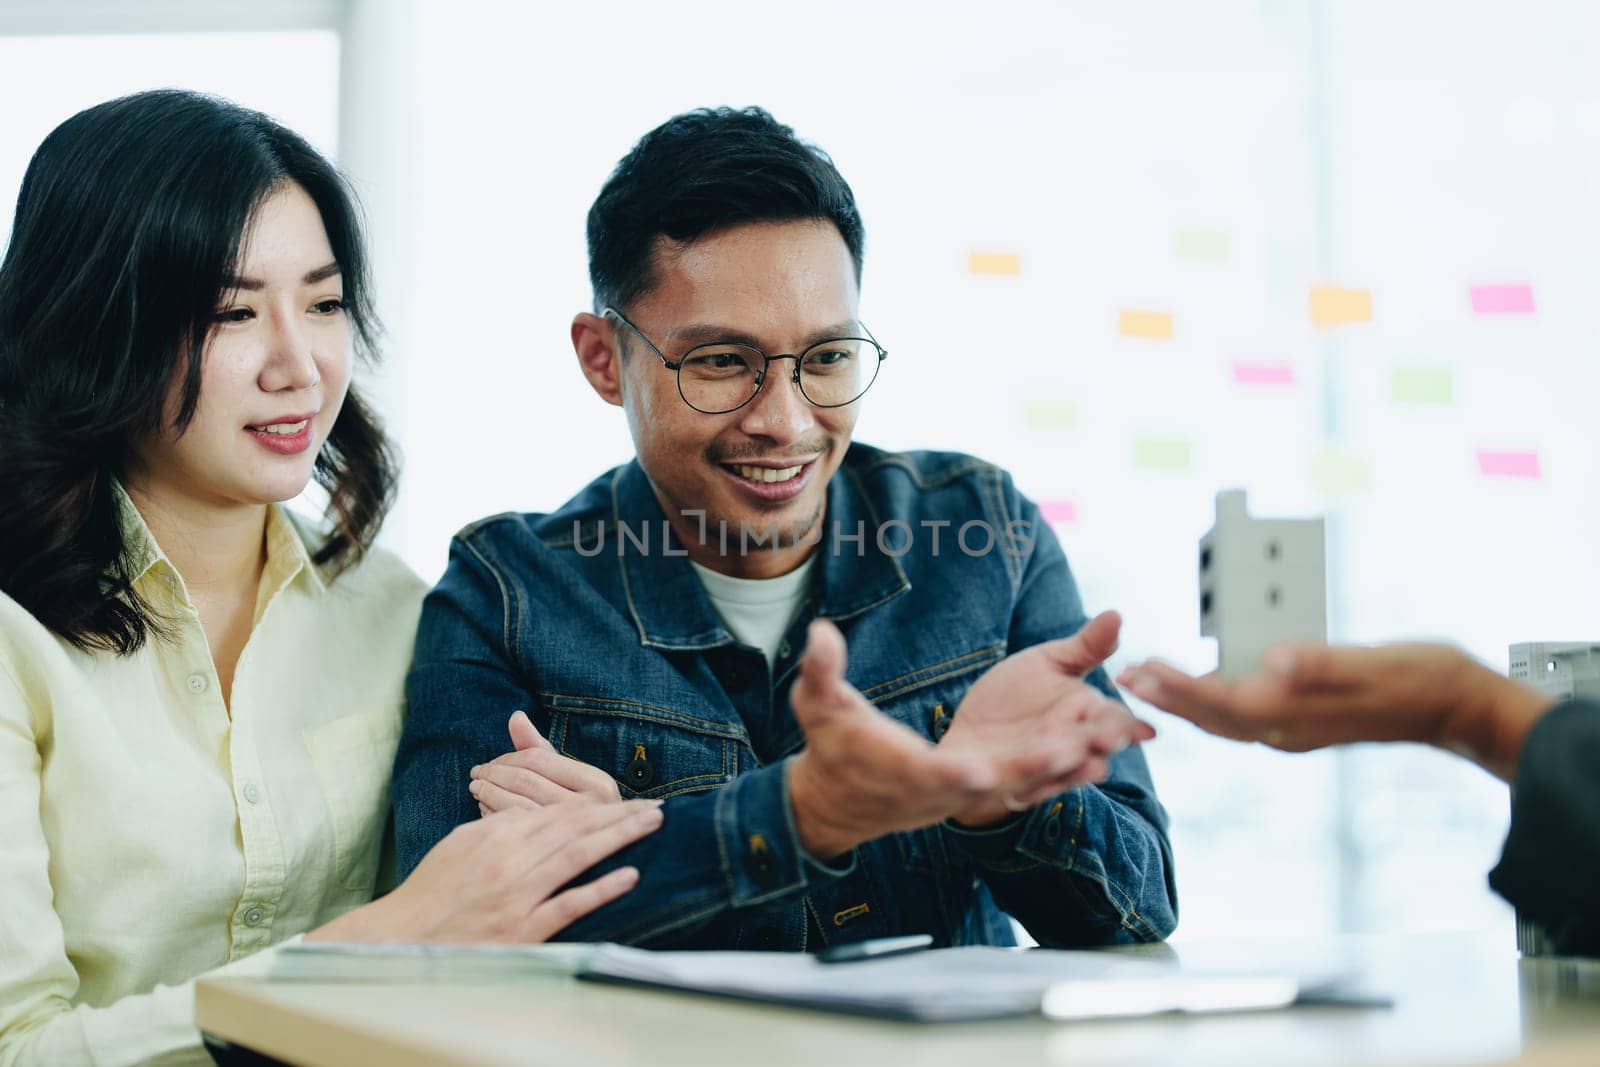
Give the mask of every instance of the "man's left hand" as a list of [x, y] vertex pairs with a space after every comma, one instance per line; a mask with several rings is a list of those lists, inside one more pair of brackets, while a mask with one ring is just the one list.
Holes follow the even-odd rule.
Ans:
[[1011, 655], [981, 676], [964, 697], [940, 746], [954, 751], [979, 753], [1036, 751], [1040, 771], [1050, 775], [1047, 781], [1021, 794], [980, 801], [955, 819], [964, 825], [981, 826], [997, 822], [1071, 787], [1105, 780], [1109, 773], [1109, 758], [1128, 745], [1153, 739], [1155, 731], [1120, 704], [1084, 681], [1084, 677], [1116, 652], [1121, 622], [1118, 612], [1106, 612], [1094, 618], [1072, 637], [1044, 642]]

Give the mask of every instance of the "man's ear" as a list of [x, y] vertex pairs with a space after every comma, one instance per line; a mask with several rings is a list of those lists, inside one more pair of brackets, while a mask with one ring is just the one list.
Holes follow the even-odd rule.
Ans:
[[579, 313], [573, 320], [570, 333], [574, 349], [583, 374], [596, 393], [608, 403], [617, 406], [622, 405], [621, 352], [616, 332], [605, 318], [589, 313]]

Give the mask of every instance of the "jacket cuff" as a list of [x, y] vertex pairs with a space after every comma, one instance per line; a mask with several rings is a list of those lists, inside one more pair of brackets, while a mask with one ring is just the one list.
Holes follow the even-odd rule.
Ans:
[[939, 825], [947, 843], [963, 852], [978, 863], [1001, 860], [1013, 856], [1020, 842], [1027, 825], [1037, 812], [1037, 807], [1006, 818], [999, 823], [983, 827], [965, 826], [947, 819]]
[[978, 829], [963, 827], [948, 821], [941, 825], [947, 839], [982, 866], [1013, 872], [1042, 864], [1069, 869], [1073, 868], [1072, 857], [1078, 851], [1084, 816], [1084, 789], [1078, 788], [1049, 799], [1012, 819], [995, 826]]
[[803, 892], [812, 880], [845, 876], [856, 868], [855, 850], [831, 865], [813, 857], [801, 847], [788, 790], [788, 760], [740, 776], [718, 790], [714, 816], [714, 827], [732, 908], [743, 908], [767, 904]]

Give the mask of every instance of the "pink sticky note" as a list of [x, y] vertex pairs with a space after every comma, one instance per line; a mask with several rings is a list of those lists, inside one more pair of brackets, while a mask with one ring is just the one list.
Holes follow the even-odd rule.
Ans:
[[1470, 287], [1470, 299], [1473, 312], [1480, 314], [1532, 314], [1536, 310], [1531, 285], [1519, 283], [1514, 284], [1475, 285]]
[[1241, 361], [1233, 363], [1233, 380], [1239, 384], [1273, 386], [1294, 384], [1295, 378], [1293, 365], [1286, 362], [1254, 362]]
[[1041, 517], [1048, 523], [1055, 525], [1076, 522], [1076, 511], [1074, 503], [1069, 500], [1048, 500], [1039, 502]]
[[1477, 457], [1480, 473], [1486, 477], [1498, 477], [1532, 479], [1540, 479], [1542, 475], [1538, 453], [1533, 451], [1502, 451], [1480, 450]]

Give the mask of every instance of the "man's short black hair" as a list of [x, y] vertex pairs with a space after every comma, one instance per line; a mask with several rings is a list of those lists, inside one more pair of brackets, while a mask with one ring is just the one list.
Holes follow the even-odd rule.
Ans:
[[859, 283], [864, 253], [864, 231], [853, 193], [825, 151], [802, 141], [764, 109], [719, 107], [678, 114], [644, 136], [618, 164], [589, 211], [587, 225], [590, 273], [597, 313], [607, 306], [623, 308], [654, 286], [652, 251], [659, 236], [683, 243], [743, 223], [824, 220], [834, 223], [851, 253]]

